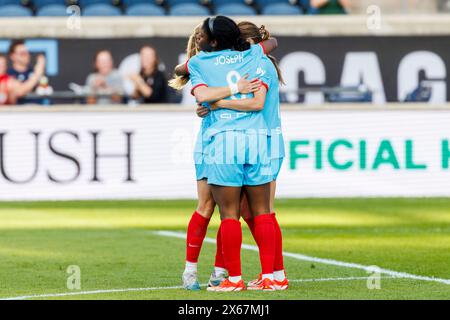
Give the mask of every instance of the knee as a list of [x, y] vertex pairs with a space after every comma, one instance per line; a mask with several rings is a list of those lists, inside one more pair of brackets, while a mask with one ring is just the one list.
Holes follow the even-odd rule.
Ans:
[[240, 216], [238, 212], [235, 210], [228, 210], [225, 208], [223, 208], [220, 212], [221, 220], [228, 219], [230, 219], [239, 220]]
[[199, 202], [197, 208], [197, 212], [206, 218], [210, 218], [212, 215], [214, 211], [215, 207], [215, 203], [213, 199], [207, 199], [207, 200]]

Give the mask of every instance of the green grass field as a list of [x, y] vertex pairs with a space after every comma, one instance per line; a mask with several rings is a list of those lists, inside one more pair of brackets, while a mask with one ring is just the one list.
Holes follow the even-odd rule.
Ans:
[[[285, 257], [286, 270], [291, 281], [290, 289], [283, 292], [248, 292], [233, 293], [189, 292], [179, 288], [184, 261], [184, 239], [157, 235], [158, 230], [184, 231], [195, 205], [195, 201], [125, 201], [0, 203], [0, 299], [33, 295], [45, 295], [34, 299], [450, 299], [450, 283], [432, 281], [431, 277], [450, 279], [450, 199], [306, 199], [302, 200], [278, 200], [277, 205], [278, 217], [284, 233], [284, 251], [364, 265], [374, 265], [391, 270], [428, 277], [424, 280], [405, 278], [393, 278], [386, 274], [381, 275], [381, 289], [368, 290], [366, 282], [367, 272], [363, 270], [313, 261], [308, 261]], [[199, 274], [202, 283], [206, 283], [212, 266], [215, 249], [214, 244], [205, 243], [201, 254]], [[250, 280], [260, 272], [257, 252], [242, 249], [244, 280]], [[81, 290], [69, 291], [65, 285], [69, 275], [65, 272], [69, 265], [78, 265], [81, 270]], [[217, 216], [212, 219], [208, 236], [214, 239], [219, 221]], [[101, 292], [82, 294], [88, 291], [143, 288], [135, 291]], [[254, 244], [244, 222], [244, 244]], [[47, 296], [60, 293], [74, 293], [68, 296]]]

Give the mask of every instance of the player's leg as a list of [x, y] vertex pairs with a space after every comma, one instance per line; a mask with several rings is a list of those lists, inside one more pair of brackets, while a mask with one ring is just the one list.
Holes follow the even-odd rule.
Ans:
[[283, 161], [283, 157], [279, 158], [271, 159], [271, 170], [273, 174], [273, 180], [270, 187], [270, 211], [272, 215], [274, 222], [276, 236], [275, 249], [274, 276], [275, 289], [279, 290], [286, 290], [288, 287], [288, 282], [284, 268], [283, 250], [282, 241], [282, 233], [276, 215], [274, 207], [275, 198], [276, 190], [276, 180], [280, 171]]
[[278, 290], [286, 290], [288, 287], [288, 282], [285, 271], [284, 266], [283, 250], [282, 241], [282, 234], [281, 229], [278, 222], [274, 208], [274, 202], [276, 190], [276, 179], [270, 183], [271, 201], [271, 214], [274, 222], [275, 230], [275, 249], [274, 272], [274, 278], [275, 288]]
[[243, 219], [246, 223], [250, 230], [254, 239], [255, 239], [254, 228], [254, 221], [252, 213], [251, 213], [246, 194], [243, 192], [241, 196], [240, 214]]
[[183, 286], [189, 290], [198, 290], [200, 289], [197, 278], [197, 269], [198, 259], [207, 230], [210, 219], [214, 211], [215, 203], [209, 186], [206, 179], [197, 180], [198, 205], [196, 210], [192, 215], [187, 228], [186, 249], [186, 256], [185, 269], [183, 273]]
[[222, 228], [220, 224], [216, 237], [216, 252], [215, 257], [214, 268], [210, 276], [208, 283], [208, 287], [215, 287], [219, 285], [224, 281], [227, 276], [227, 271], [223, 254], [222, 238], [221, 234]]
[[[241, 205], [240, 210], [241, 216], [246, 223], [256, 243], [256, 241], [254, 223], [254, 219], [249, 207], [247, 196], [246, 197], [245, 192], [243, 192], [241, 196]], [[249, 281], [247, 285], [250, 287], [255, 286], [261, 284], [262, 280], [262, 273], [260, 273], [257, 279]]]
[[245, 287], [241, 275], [241, 266], [240, 251], [242, 243], [242, 231], [239, 219], [239, 212], [241, 188], [239, 187], [235, 187], [212, 185], [211, 188], [214, 198], [218, 206], [221, 218], [220, 235], [222, 246], [222, 252], [223, 260], [228, 271], [229, 278], [223, 281], [219, 286], [208, 288], [208, 290], [215, 291], [240, 291], [246, 288]]
[[275, 253], [276, 237], [274, 220], [270, 211], [270, 183], [266, 183], [262, 185], [252, 186], [245, 186], [244, 189], [248, 199], [249, 208], [253, 215], [254, 230], [256, 243], [258, 244], [260, 260], [261, 262], [261, 282], [259, 285], [249, 287], [249, 290], [275, 290], [273, 276], [275, 261]]

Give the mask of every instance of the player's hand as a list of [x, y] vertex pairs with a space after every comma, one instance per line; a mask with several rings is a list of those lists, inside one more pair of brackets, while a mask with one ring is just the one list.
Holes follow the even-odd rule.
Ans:
[[198, 117], [204, 118], [205, 117], [209, 114], [210, 110], [206, 107], [204, 107], [200, 105], [199, 104], [196, 110], [196, 113]]
[[218, 101], [212, 103], [210, 103], [210, 107], [212, 111], [216, 110], [220, 108], [218, 104]]
[[262, 81], [256, 78], [257, 79], [248, 80], [248, 74], [246, 74], [237, 82], [239, 92], [245, 94], [255, 92], [259, 90], [262, 84]]

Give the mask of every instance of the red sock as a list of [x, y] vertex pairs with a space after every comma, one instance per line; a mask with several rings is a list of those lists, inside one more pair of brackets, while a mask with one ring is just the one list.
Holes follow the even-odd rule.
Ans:
[[194, 263], [197, 263], [203, 241], [205, 237], [208, 225], [210, 220], [205, 218], [195, 211], [192, 216], [188, 225], [187, 233], [186, 248], [186, 261]]
[[242, 231], [240, 222], [236, 220], [232, 219], [223, 219], [221, 225], [221, 233], [222, 247], [223, 257], [229, 276], [241, 276], [241, 260], [240, 253], [242, 242]]
[[214, 267], [219, 267], [225, 269], [227, 269], [226, 268], [223, 256], [222, 242], [221, 231], [221, 226], [220, 226], [217, 233], [216, 242], [216, 254]]
[[254, 217], [255, 231], [255, 238], [259, 249], [261, 265], [263, 274], [272, 274], [274, 270], [275, 250], [275, 242], [276, 237], [275, 230], [274, 221], [271, 214], [265, 214]]
[[250, 218], [244, 218], [244, 220], [247, 224], [251, 232], [253, 237], [255, 240], [256, 242], [255, 231], [254, 218], [252, 217], [248, 217]]
[[275, 228], [275, 241], [276, 239], [275, 246], [275, 254], [274, 271], [279, 271], [284, 270], [283, 252], [282, 245], [282, 233], [276, 217], [275, 213], [271, 213], [274, 222]]

